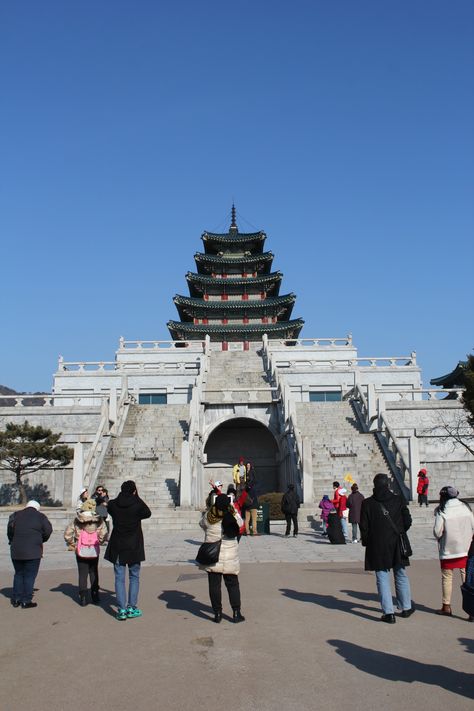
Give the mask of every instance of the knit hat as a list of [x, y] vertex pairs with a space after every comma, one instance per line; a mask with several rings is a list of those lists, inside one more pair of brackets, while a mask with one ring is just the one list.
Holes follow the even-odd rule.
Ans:
[[229, 506], [230, 502], [230, 500], [228, 496], [224, 494], [221, 494], [216, 497], [214, 504], [217, 510], [224, 511], [226, 511]]
[[83, 487], [82, 489], [81, 487], [80, 496], [82, 496], [86, 491], [87, 493], [88, 489], [87, 487]]
[[222, 483], [221, 481], [217, 480], [216, 482], [215, 480], [214, 486], [218, 488], [221, 488], [223, 484]]
[[424, 468], [423, 468], [419, 470], [418, 477], [423, 475], [424, 476], [428, 475], [427, 474], [427, 470]]
[[451, 499], [457, 498], [460, 492], [453, 487], [451, 486], [446, 486], [441, 489], [440, 493], [440, 497]]
[[136, 485], [134, 481], [132, 480], [128, 480], [124, 482], [123, 482], [121, 486], [121, 492], [126, 495], [132, 495], [136, 490]]
[[30, 507], [36, 509], [38, 512], [40, 508], [40, 503], [35, 500], [30, 500], [26, 505], [26, 507]]

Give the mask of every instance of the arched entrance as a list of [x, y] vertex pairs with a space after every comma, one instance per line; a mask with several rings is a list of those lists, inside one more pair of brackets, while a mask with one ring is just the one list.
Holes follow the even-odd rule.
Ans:
[[204, 473], [207, 482], [210, 478], [222, 481], [225, 487], [232, 482], [232, 468], [241, 456], [253, 463], [258, 483], [258, 490], [260, 494], [279, 490], [279, 451], [277, 443], [273, 434], [266, 426], [256, 420], [248, 418], [236, 418], [225, 421], [215, 428], [210, 435], [203, 449], [207, 457]]

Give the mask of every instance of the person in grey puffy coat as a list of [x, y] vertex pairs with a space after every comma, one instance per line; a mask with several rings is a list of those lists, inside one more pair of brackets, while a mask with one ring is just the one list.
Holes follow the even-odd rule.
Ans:
[[215, 500], [213, 505], [203, 513], [200, 523], [201, 528], [205, 531], [205, 542], [210, 543], [222, 540], [218, 560], [214, 565], [199, 566], [208, 573], [209, 592], [212, 608], [214, 612], [214, 622], [220, 623], [222, 619], [222, 598], [221, 587], [223, 578], [229, 595], [229, 599], [233, 612], [233, 622], [237, 623], [245, 620], [241, 613], [241, 601], [238, 575], [240, 571], [240, 564], [238, 552], [239, 525], [229, 497], [221, 493]]

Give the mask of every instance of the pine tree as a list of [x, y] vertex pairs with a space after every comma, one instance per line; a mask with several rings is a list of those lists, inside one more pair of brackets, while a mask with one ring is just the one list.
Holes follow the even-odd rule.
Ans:
[[0, 431], [0, 468], [6, 469], [13, 472], [16, 477], [16, 485], [19, 491], [21, 504], [26, 504], [26, 492], [23, 478], [30, 474], [41, 469], [50, 468], [56, 469], [68, 465], [73, 458], [74, 450], [66, 445], [57, 444], [62, 433], [55, 434], [49, 429], [38, 426], [32, 426], [26, 420], [23, 424], [7, 423], [5, 431]]

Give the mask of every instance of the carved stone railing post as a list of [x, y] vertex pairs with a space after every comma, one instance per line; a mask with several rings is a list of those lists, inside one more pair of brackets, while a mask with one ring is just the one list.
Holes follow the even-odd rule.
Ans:
[[190, 448], [189, 440], [183, 440], [181, 447], [181, 458], [180, 481], [180, 506], [191, 506], [192, 499], [191, 482], [191, 471]]
[[303, 480], [303, 501], [305, 504], [314, 503], [313, 478], [312, 449], [311, 437], [302, 437], [302, 458]]
[[409, 483], [412, 499], [412, 500], [416, 500], [417, 492], [417, 474], [420, 468], [419, 444], [415, 433], [408, 438]]
[[82, 486], [83, 488], [84, 474], [84, 459], [83, 442], [76, 442], [74, 446], [73, 473], [72, 478], [71, 501], [71, 505], [75, 506], [79, 497]]

